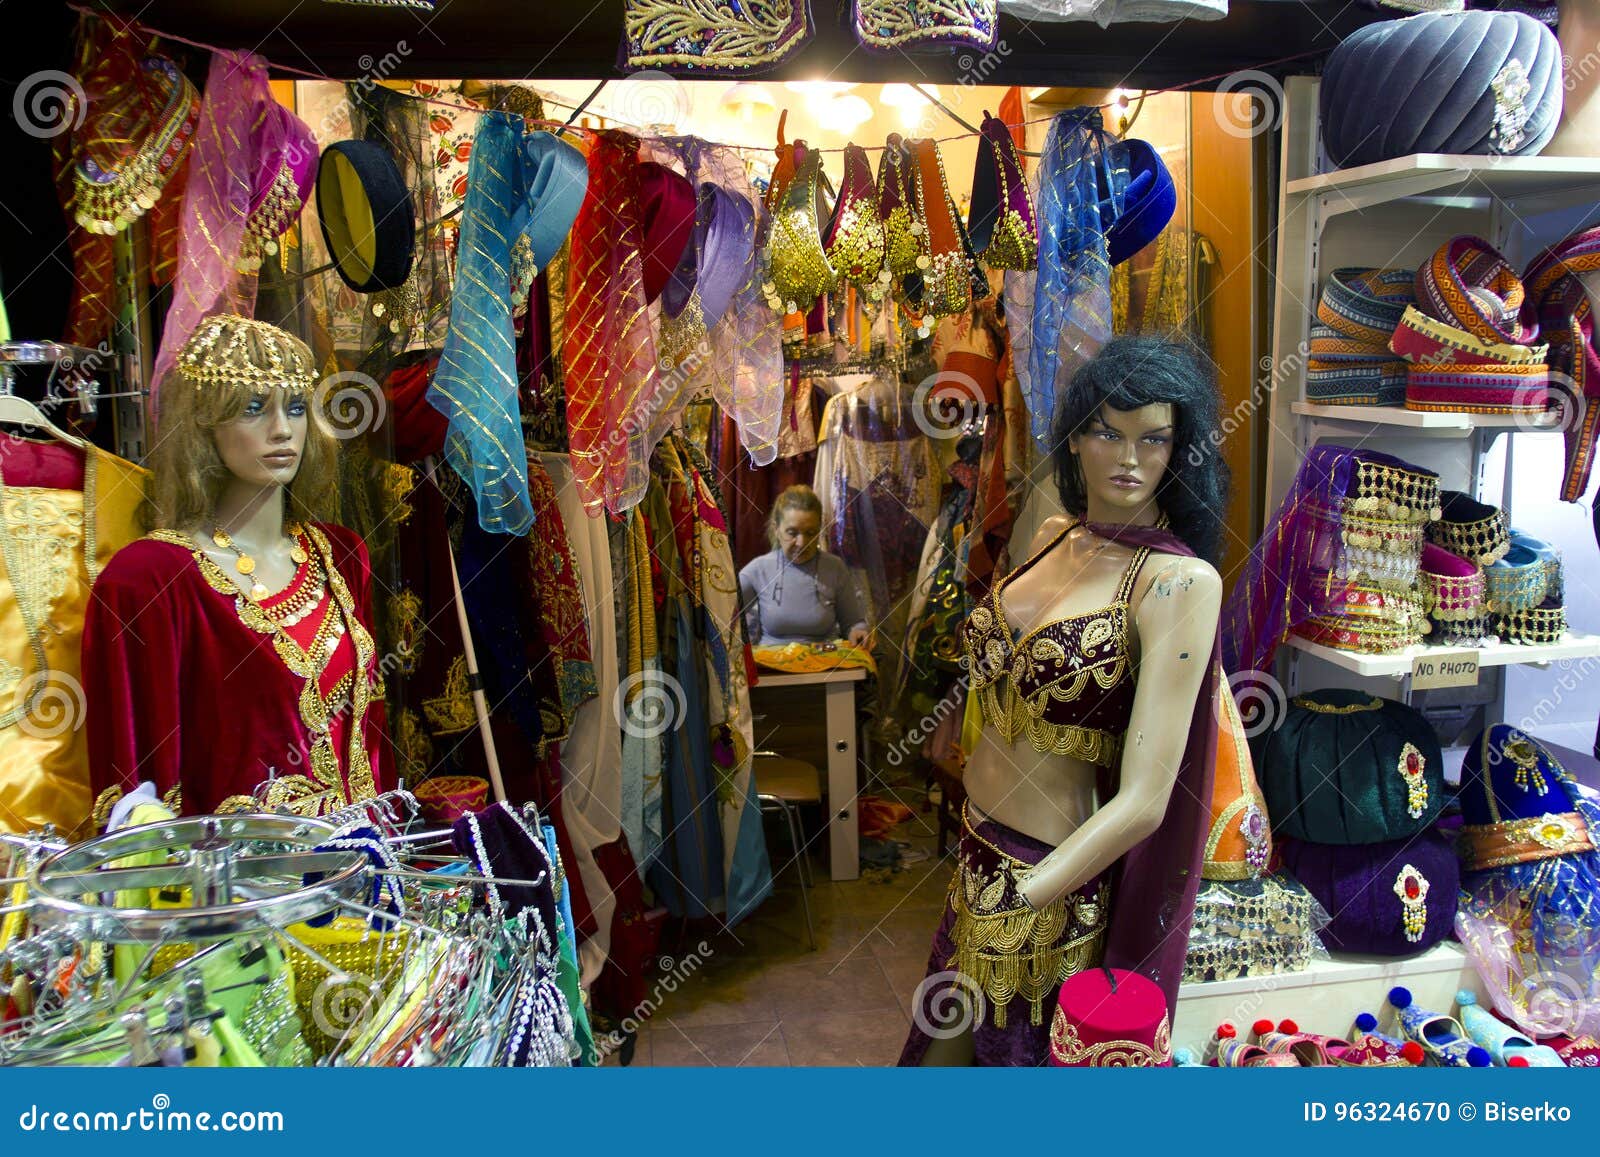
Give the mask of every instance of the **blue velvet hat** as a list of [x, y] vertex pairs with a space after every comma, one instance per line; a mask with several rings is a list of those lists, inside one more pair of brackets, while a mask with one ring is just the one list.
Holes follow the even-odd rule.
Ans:
[[1538, 153], [1554, 135], [1562, 110], [1563, 80], [1560, 46], [1548, 27], [1524, 13], [1467, 11], [1429, 13], [1367, 25], [1349, 36], [1329, 56], [1321, 86], [1320, 107], [1324, 148], [1332, 164], [1349, 167], [1420, 153], [1530, 155]]
[[1464, 757], [1459, 795], [1465, 825], [1483, 825], [1575, 811], [1579, 794], [1565, 769], [1542, 743], [1507, 723], [1491, 725], [1476, 738]]
[[1155, 148], [1146, 141], [1130, 138], [1115, 143], [1111, 148], [1120, 152], [1129, 176], [1122, 213], [1116, 216], [1106, 234], [1110, 263], [1116, 265], [1126, 261], [1155, 240], [1172, 219], [1176, 210], [1177, 196], [1173, 178]]

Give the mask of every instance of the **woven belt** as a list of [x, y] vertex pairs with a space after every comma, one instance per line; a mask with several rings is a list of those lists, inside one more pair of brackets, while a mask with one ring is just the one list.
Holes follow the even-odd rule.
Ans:
[[1576, 812], [1556, 813], [1484, 825], [1462, 825], [1459, 849], [1464, 869], [1478, 870], [1546, 859], [1561, 855], [1595, 851], [1592, 839], [1582, 815]]
[[1490, 367], [1471, 363], [1431, 363], [1426, 366], [1411, 365], [1405, 392], [1405, 405], [1410, 410], [1449, 411], [1480, 413], [1543, 414], [1548, 407], [1548, 368], [1541, 364]]
[[1546, 344], [1527, 345], [1481, 341], [1472, 333], [1428, 315], [1415, 306], [1406, 309], [1392, 336], [1389, 349], [1411, 362], [1424, 364], [1473, 362], [1495, 365], [1545, 364], [1549, 350]]
[[[1526, 292], [1522, 282], [1509, 262], [1484, 239], [1463, 234], [1448, 241], [1435, 252], [1431, 260], [1417, 271], [1416, 298], [1423, 311], [1468, 332], [1481, 342], [1526, 345], [1539, 337], [1538, 321], [1520, 316]], [[1473, 290], [1486, 291], [1503, 302], [1503, 309], [1491, 313]]]
[[1336, 333], [1365, 345], [1368, 352], [1384, 355], [1388, 353], [1388, 342], [1406, 307], [1416, 301], [1414, 288], [1415, 274], [1411, 270], [1349, 267], [1335, 270], [1324, 287], [1317, 309], [1318, 321]]
[[1296, 626], [1295, 633], [1307, 639], [1340, 649], [1377, 654], [1397, 652], [1422, 641], [1422, 633], [1414, 627], [1404, 627], [1368, 620], [1354, 620], [1341, 616], [1316, 616]]

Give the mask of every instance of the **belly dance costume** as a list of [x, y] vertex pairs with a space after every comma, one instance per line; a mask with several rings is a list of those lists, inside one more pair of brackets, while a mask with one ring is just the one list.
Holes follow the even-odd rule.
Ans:
[[[1035, 911], [1017, 893], [1017, 882], [1055, 848], [988, 818], [975, 823], [964, 814], [956, 869], [943, 919], [935, 933], [927, 976], [915, 993], [912, 1030], [901, 1057], [901, 1065], [918, 1065], [935, 1035], [952, 1035], [971, 1022], [978, 1065], [1043, 1065], [1049, 1056], [1049, 1018], [1044, 1014], [1066, 977], [1101, 963], [1105, 953], [1112, 888], [1109, 871]], [[1139, 546], [1111, 602], [1098, 610], [1058, 619], [1025, 634], [1012, 632], [1003, 608], [1003, 589], [1057, 545], [1073, 529], [1071, 525], [976, 605], [962, 630], [973, 695], [977, 695], [984, 722], [1009, 743], [1024, 735], [1036, 751], [1076, 757], [1108, 772], [1116, 769], [1136, 694], [1128, 632], [1129, 595], [1152, 548]]]

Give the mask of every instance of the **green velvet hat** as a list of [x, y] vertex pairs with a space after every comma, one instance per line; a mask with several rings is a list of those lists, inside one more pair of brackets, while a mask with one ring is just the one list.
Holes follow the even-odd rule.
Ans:
[[1347, 689], [1324, 689], [1294, 697], [1280, 726], [1253, 740], [1255, 763], [1275, 832], [1312, 843], [1338, 845], [1363, 845], [1409, 837], [1434, 823], [1445, 797], [1441, 751], [1435, 732], [1419, 712], [1402, 703]]

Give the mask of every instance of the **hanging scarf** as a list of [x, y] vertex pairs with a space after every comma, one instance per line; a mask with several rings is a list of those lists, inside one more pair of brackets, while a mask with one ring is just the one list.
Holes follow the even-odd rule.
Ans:
[[[219, 311], [253, 316], [258, 277], [238, 270], [253, 195], [256, 157], [251, 146], [254, 114], [272, 100], [264, 59], [254, 54], [223, 50], [213, 54], [204, 93], [200, 119], [191, 150], [188, 179], [185, 186], [178, 270], [174, 290], [151, 380], [153, 391], [159, 391], [185, 342], [204, 318]], [[281, 146], [282, 141], [259, 139], [262, 148]]]
[[639, 504], [648, 484], [647, 432], [636, 419], [652, 405], [660, 385], [654, 337], [648, 316], [641, 253], [644, 236], [641, 175], [637, 161], [638, 140], [625, 132], [606, 131], [597, 135], [588, 157], [589, 189], [572, 233], [568, 275], [566, 372], [568, 433], [576, 483], [586, 508], [617, 514]]
[[511, 313], [512, 214], [526, 200], [521, 118], [491, 112], [480, 120], [473, 148], [459, 238], [458, 264], [448, 330], [440, 363], [428, 392], [428, 401], [450, 420], [445, 449], [447, 459], [475, 496], [479, 523], [485, 531], [524, 535], [533, 524], [517, 399], [516, 352]]
[[1600, 370], [1600, 353], [1595, 346], [1595, 328], [1591, 303], [1580, 275], [1600, 269], [1600, 227], [1576, 233], [1541, 254], [1529, 268], [1525, 279], [1529, 305], [1523, 311], [1537, 310], [1539, 332], [1549, 341], [1550, 389], [1569, 396], [1562, 407], [1566, 448], [1561, 497], [1563, 501], [1578, 502], [1586, 491], [1597, 441], [1600, 437]]
[[1057, 396], [1074, 371], [1112, 336], [1111, 267], [1105, 232], [1121, 213], [1128, 177], [1125, 160], [1111, 147], [1114, 140], [1102, 127], [1100, 109], [1087, 106], [1061, 112], [1052, 121], [1041, 163], [1035, 201], [1041, 218], [1037, 276], [1009, 272], [1006, 277], [1006, 316], [1019, 320], [1009, 328], [1017, 377], [1031, 416], [1033, 437], [1047, 452], [1051, 447], [1051, 433]]
[[[1156, 831], [1123, 855], [1113, 868], [1112, 899], [1103, 965], [1139, 972], [1155, 981], [1165, 995], [1170, 1013], [1175, 1013], [1177, 992], [1183, 973], [1210, 818], [1216, 751], [1216, 718], [1213, 708], [1221, 638], [1213, 640], [1205, 676], [1191, 713], [1186, 744], [1164, 817]], [[1147, 547], [1156, 552], [1194, 558], [1195, 552], [1174, 534], [1157, 528], [1087, 523], [1089, 532], [1134, 550]], [[1107, 767], [1100, 770], [1100, 798], [1109, 799], [1117, 790], [1118, 771]]]

